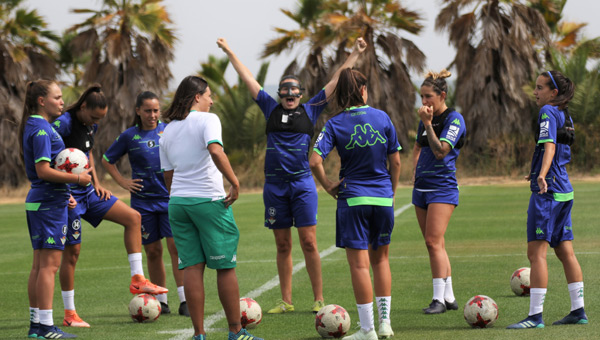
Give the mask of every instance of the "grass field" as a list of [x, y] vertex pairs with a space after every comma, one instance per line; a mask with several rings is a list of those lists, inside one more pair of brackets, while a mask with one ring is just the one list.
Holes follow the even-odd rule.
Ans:
[[[515, 296], [510, 289], [510, 276], [516, 268], [527, 266], [525, 226], [529, 192], [526, 183], [519, 184], [461, 187], [461, 202], [452, 219], [446, 235], [446, 245], [452, 264], [454, 289], [460, 308], [440, 315], [424, 315], [421, 310], [431, 301], [432, 291], [428, 256], [411, 206], [397, 217], [390, 250], [393, 285], [391, 317], [396, 339], [517, 339], [538, 337], [545, 339], [600, 339], [600, 325], [597, 321], [600, 302], [600, 236], [598, 232], [600, 182], [575, 182], [575, 203], [573, 214], [576, 252], [584, 273], [586, 310], [591, 324], [574, 326], [551, 326], [552, 322], [562, 318], [570, 309], [569, 298], [561, 265], [552, 252], [548, 253], [549, 284], [544, 313], [547, 328], [536, 330], [505, 330], [506, 325], [522, 320], [528, 313], [529, 299]], [[136, 324], [131, 321], [127, 308], [131, 295], [128, 290], [129, 268], [123, 244], [121, 227], [104, 221], [96, 230], [84, 223], [82, 251], [76, 274], [76, 304], [79, 314], [93, 326], [89, 329], [67, 329], [84, 339], [191, 339], [191, 320], [174, 314], [161, 316], [156, 322], [149, 324]], [[28, 327], [28, 305], [26, 286], [32, 256], [23, 204], [0, 205], [0, 234], [3, 238], [0, 254], [0, 281], [2, 285], [0, 304], [0, 339], [25, 338]], [[279, 297], [279, 288], [276, 284], [275, 246], [272, 233], [263, 227], [263, 208], [261, 194], [243, 194], [233, 207], [241, 235], [238, 253], [238, 275], [241, 295], [254, 297], [266, 311]], [[339, 304], [348, 310], [352, 319], [352, 334], [358, 320], [344, 251], [333, 249], [335, 232], [334, 222], [335, 201], [322, 192], [319, 199], [318, 243], [320, 251], [325, 253], [322, 261], [325, 302]], [[264, 315], [262, 323], [251, 332], [266, 339], [320, 339], [314, 328], [314, 316], [311, 312], [312, 294], [296, 235], [294, 235], [294, 263], [299, 269], [293, 280], [293, 296], [296, 312], [282, 315]], [[491, 296], [499, 305], [500, 317], [492, 329], [471, 329], [463, 319], [462, 308], [468, 299], [477, 293]], [[206, 314], [209, 339], [225, 339], [227, 335], [216, 290], [215, 271], [206, 270]], [[61, 325], [63, 306], [57, 277], [54, 301], [54, 321]], [[396, 210], [410, 203], [411, 187], [400, 187], [396, 199]], [[171, 309], [176, 311], [179, 303], [172, 276], [167, 276]], [[165, 249], [165, 263], [170, 263]]]

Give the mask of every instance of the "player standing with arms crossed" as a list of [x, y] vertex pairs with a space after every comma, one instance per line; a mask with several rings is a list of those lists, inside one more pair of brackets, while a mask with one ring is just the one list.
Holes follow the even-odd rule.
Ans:
[[353, 51], [341, 67], [337, 70], [328, 84], [314, 97], [305, 104], [299, 104], [302, 97], [302, 88], [298, 78], [292, 75], [286, 75], [281, 78], [278, 93], [281, 100], [279, 104], [265, 92], [249, 70], [237, 57], [231, 49], [224, 38], [219, 38], [216, 43], [225, 52], [236, 71], [248, 88], [253, 98], [261, 109], [267, 121], [267, 148], [265, 160], [265, 183], [263, 193], [265, 212], [265, 226], [273, 230], [277, 251], [277, 264], [282, 298], [275, 307], [266, 312], [273, 314], [291, 312], [295, 310], [292, 300], [292, 275], [293, 265], [291, 252], [292, 248], [291, 226], [296, 226], [313, 291], [314, 299], [312, 310], [316, 314], [324, 305], [322, 283], [321, 262], [316, 239], [316, 231], [318, 198], [315, 185], [308, 163], [308, 153], [315, 125], [337, 83], [340, 72], [343, 68], [353, 67], [359, 56], [366, 48], [366, 44], [362, 38], [357, 39]]
[[63, 104], [62, 93], [56, 82], [46, 80], [28, 82], [22, 118], [19, 129], [19, 139], [27, 176], [31, 183], [31, 188], [28, 193], [25, 206], [29, 233], [33, 249], [33, 263], [28, 282], [28, 293], [30, 308], [30, 327], [27, 337], [48, 339], [59, 338], [77, 338], [74, 334], [66, 333], [54, 325], [52, 307], [56, 272], [60, 265], [66, 234], [68, 208], [73, 208], [78, 204], [70, 194], [67, 183], [86, 185], [90, 183], [91, 177], [88, 170], [80, 174], [70, 174], [55, 170], [52, 166], [58, 153], [64, 149], [63, 140], [50, 123], [62, 114]]
[[107, 114], [108, 106], [105, 96], [99, 85], [92, 85], [82, 94], [76, 103], [67, 108], [65, 113], [58, 118], [53, 124], [58, 133], [62, 136], [66, 146], [80, 149], [88, 156], [92, 177], [92, 185], [71, 185], [72, 195], [77, 201], [77, 207], [69, 212], [68, 233], [59, 274], [65, 311], [64, 326], [81, 327], [91, 327], [88, 323], [82, 320], [76, 312], [74, 301], [74, 284], [75, 268], [79, 257], [81, 246], [81, 219], [83, 218], [95, 228], [104, 220], [108, 220], [124, 226], [124, 241], [129, 260], [131, 277], [130, 292], [134, 294], [144, 293], [157, 294], [168, 293], [167, 289], [153, 284], [144, 277], [142, 262], [141, 227], [141, 218], [139, 213], [111, 194], [110, 191], [101, 186], [94, 168], [93, 148], [94, 144], [94, 136], [98, 127], [97, 123]]
[[[164, 177], [160, 166], [159, 147], [159, 139], [166, 125], [160, 121], [160, 105], [158, 96], [152, 92], [144, 91], [137, 96], [132, 126], [120, 135], [104, 154], [102, 164], [108, 172], [119, 185], [131, 193], [131, 207], [141, 214], [142, 222], [142, 244], [146, 252], [148, 269], [151, 280], [161, 286], [166, 286], [166, 280], [165, 267], [163, 261], [163, 248], [161, 240], [165, 237], [171, 261], [173, 274], [175, 280], [180, 301], [179, 314], [189, 316], [185, 296], [183, 284], [183, 271], [178, 269], [178, 255], [173, 238], [168, 218], [168, 205], [169, 195], [164, 182]], [[132, 178], [123, 178], [115, 163], [127, 153], [132, 171]], [[156, 296], [161, 304], [161, 314], [171, 313], [168, 304], [167, 294], [160, 294]]]
[[456, 177], [456, 168], [455, 163], [466, 136], [466, 126], [462, 115], [446, 105], [445, 101], [448, 89], [445, 79], [451, 75], [449, 71], [443, 70], [439, 73], [429, 72], [420, 89], [423, 106], [418, 111], [421, 120], [419, 124], [416, 141], [413, 148], [414, 184], [412, 202], [415, 207], [416, 216], [428, 250], [433, 281], [433, 299], [429, 306], [423, 309], [425, 314], [436, 314], [443, 313], [447, 310], [457, 310], [458, 306], [452, 289], [451, 266], [445, 247], [444, 236], [451, 216], [459, 201], [459, 192]]
[[[389, 263], [389, 246], [394, 225], [394, 199], [400, 173], [399, 145], [396, 131], [387, 113], [370, 107], [366, 103], [368, 98], [367, 79], [362, 73], [346, 68], [341, 73], [332, 98], [338, 109], [342, 111], [328, 120], [316, 142], [310, 160], [310, 166], [316, 178], [326, 191], [337, 200], [336, 223], [336, 247], [345, 248], [350, 269], [361, 329], [354, 334], [343, 338], [350, 340], [374, 340], [393, 336], [390, 317], [392, 279]], [[334, 148], [338, 151], [341, 162], [339, 180], [333, 182], [327, 178], [323, 165], [324, 160]], [[373, 297], [370, 268], [373, 270], [373, 282], [379, 315], [379, 329], [377, 333], [374, 328]]]
[[568, 104], [574, 94], [574, 83], [558, 71], [547, 71], [537, 77], [534, 93], [536, 103], [540, 110], [537, 122], [539, 126], [535, 136], [536, 142], [530, 173], [526, 178], [530, 182], [531, 194], [528, 210], [527, 227], [527, 255], [531, 265], [530, 282], [530, 307], [528, 317], [517, 323], [509, 325], [509, 329], [544, 328], [544, 322], [542, 318], [543, 306], [548, 285], [547, 251], [548, 245], [553, 248], [556, 255], [563, 265], [571, 301], [571, 312], [564, 318], [553, 323], [553, 325], [575, 324], [588, 324], [588, 319], [584, 309], [583, 282], [582, 270], [574, 253], [572, 244], [573, 236], [571, 216], [574, 194], [566, 169], [571, 157], [570, 145], [574, 142], [575, 136], [572, 120], [568, 113]]

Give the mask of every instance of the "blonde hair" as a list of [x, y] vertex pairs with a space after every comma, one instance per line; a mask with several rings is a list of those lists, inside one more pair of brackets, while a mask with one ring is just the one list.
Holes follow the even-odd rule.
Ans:
[[439, 72], [430, 71], [425, 75], [425, 79], [421, 86], [431, 86], [435, 92], [439, 95], [443, 92], [448, 92], [448, 88], [445, 79], [451, 76], [451, 72], [445, 69], [444, 69]]

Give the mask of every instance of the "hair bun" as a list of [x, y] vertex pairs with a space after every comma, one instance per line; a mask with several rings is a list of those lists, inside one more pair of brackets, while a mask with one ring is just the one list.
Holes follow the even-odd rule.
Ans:
[[451, 76], [451, 72], [445, 69], [443, 69], [439, 73], [430, 70], [425, 76], [426, 79], [431, 78], [432, 80], [441, 79], [447, 78]]

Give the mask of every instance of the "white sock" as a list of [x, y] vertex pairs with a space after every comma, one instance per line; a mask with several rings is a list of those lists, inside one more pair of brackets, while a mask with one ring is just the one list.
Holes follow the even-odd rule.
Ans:
[[568, 288], [570, 296], [571, 302], [571, 311], [584, 307], [584, 287], [583, 282], [574, 282], [569, 284], [568, 283]]
[[357, 304], [357, 308], [361, 327], [364, 331], [368, 332], [374, 329], [374, 324], [373, 305], [371, 302], [366, 304]]
[[178, 286], [177, 289], [179, 299], [181, 303], [185, 302], [186, 300], [184, 289], [184, 286]]
[[390, 324], [391, 324], [390, 318], [391, 306], [391, 296], [385, 296], [383, 297], [376, 297], [376, 302], [378, 310], [379, 321], [379, 325], [380, 324], [384, 322]]
[[442, 303], [444, 303], [444, 299], [445, 283], [443, 278], [433, 278], [433, 300], [437, 300]]
[[39, 314], [39, 308], [31, 307], [29, 307], [30, 317], [30, 321], [34, 323], [40, 323]]
[[42, 325], [48, 326], [52, 326], [53, 324], [53, 310], [51, 309], [49, 310], [39, 310], [39, 314], [40, 322]]
[[167, 294], [165, 293], [161, 294], [159, 294], [155, 296], [158, 301], [164, 303], [164, 304], [168, 304], [167, 301], [168, 301], [167, 298]]
[[142, 253], [130, 253], [132, 254], [128, 254], [128, 259], [130, 264], [131, 276], [133, 276], [139, 274], [143, 276], [144, 275], [142, 263]]
[[65, 310], [75, 310], [74, 297], [74, 290], [69, 290], [71, 291], [61, 291], [64, 307]]
[[456, 300], [453, 292], [452, 281], [451, 276], [448, 276], [445, 280], [444, 297], [445, 301], [452, 302], [453, 302]]
[[530, 305], [529, 316], [541, 313], [543, 312], [543, 305], [547, 291], [547, 288], [531, 288], [530, 291]]

